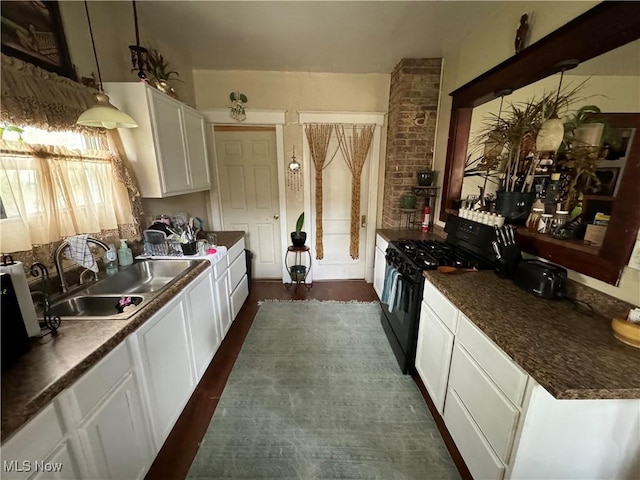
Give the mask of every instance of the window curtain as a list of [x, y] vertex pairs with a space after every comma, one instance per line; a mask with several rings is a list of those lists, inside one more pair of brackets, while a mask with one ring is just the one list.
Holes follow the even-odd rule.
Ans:
[[347, 138], [343, 125], [336, 125], [336, 132], [338, 139], [339, 147], [343, 154], [344, 159], [352, 175], [351, 225], [350, 226], [350, 255], [352, 259], [359, 259], [360, 230], [361, 177], [363, 167], [370, 149], [375, 127], [375, 125], [366, 125], [361, 127], [353, 126], [351, 138]]
[[0, 193], [3, 205], [2, 229], [0, 235], [0, 250], [4, 253], [10, 253], [31, 250], [33, 245], [43, 245], [55, 242], [67, 236], [84, 233], [118, 232], [119, 238], [130, 238], [135, 223], [132, 211], [130, 195], [124, 183], [118, 180], [117, 163], [113, 154], [105, 150], [79, 152], [68, 148], [0, 141]]
[[15, 58], [1, 54], [1, 97], [0, 122], [23, 127], [29, 126], [48, 131], [75, 132], [94, 138], [100, 146], [98, 152], [70, 151], [60, 147], [24, 145], [13, 142], [0, 142], [3, 158], [0, 168], [1, 193], [0, 250], [29, 266], [37, 260], [51, 266], [53, 253], [65, 235], [77, 233], [88, 233], [102, 240], [115, 241], [119, 238], [130, 240], [140, 239], [139, 223], [141, 204], [136, 182], [131, 172], [116, 130], [106, 133], [101, 129], [79, 126], [75, 123], [80, 114], [95, 104], [95, 90]]
[[328, 167], [331, 161], [327, 162], [326, 160], [329, 144], [334, 125], [330, 124], [308, 124], [305, 129], [311, 155], [315, 168], [316, 226], [315, 230], [316, 242], [316, 259], [324, 259], [323, 238], [323, 169]]

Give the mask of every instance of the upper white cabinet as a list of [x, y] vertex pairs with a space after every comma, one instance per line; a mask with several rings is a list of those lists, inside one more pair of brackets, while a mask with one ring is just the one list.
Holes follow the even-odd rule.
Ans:
[[210, 176], [206, 144], [204, 117], [196, 110], [164, 94], [142, 82], [105, 83], [104, 88], [114, 105], [130, 114], [140, 126], [136, 129], [121, 129], [119, 133], [139, 186], [142, 197], [160, 198], [210, 189]]

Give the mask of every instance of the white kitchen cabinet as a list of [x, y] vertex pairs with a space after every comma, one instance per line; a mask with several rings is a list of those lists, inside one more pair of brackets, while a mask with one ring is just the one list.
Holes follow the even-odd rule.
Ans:
[[214, 285], [215, 293], [216, 315], [218, 319], [222, 340], [226, 335], [232, 322], [229, 285], [228, 276], [228, 270], [225, 269], [215, 281]]
[[121, 129], [120, 134], [126, 154], [136, 177], [142, 197], [160, 198], [210, 189], [210, 175], [206, 144], [205, 124], [202, 114], [143, 82], [109, 82], [104, 84], [104, 88], [114, 104], [129, 113], [140, 126], [133, 129]]
[[449, 371], [454, 340], [454, 335], [423, 300], [421, 309], [416, 354], [416, 369], [438, 411], [442, 415], [444, 407]]
[[69, 389], [68, 398], [70, 417], [77, 429], [78, 435], [88, 466], [91, 478], [112, 479], [128, 478], [135, 479], [143, 477], [152, 461], [155, 452], [152, 445], [147, 419], [144, 412], [137, 375], [134, 371], [134, 363], [127, 341], [119, 345], [83, 376]]
[[2, 445], [2, 479], [28, 479], [43, 478], [66, 479], [79, 479], [83, 477], [81, 467], [82, 458], [81, 453], [72, 445], [59, 408], [59, 400], [55, 399]]
[[386, 267], [386, 261], [385, 254], [389, 243], [378, 234], [376, 236], [376, 241], [374, 265], [374, 277], [373, 286], [379, 298], [381, 299], [384, 287], [384, 283]]
[[215, 278], [214, 283], [216, 295], [216, 313], [220, 323], [221, 337], [223, 339], [230, 328], [231, 324], [238, 314], [248, 295], [248, 279], [246, 267], [245, 246], [244, 238], [242, 238], [228, 249], [227, 256], [215, 265], [213, 269]]
[[188, 400], [196, 384], [196, 377], [192, 361], [191, 342], [189, 336], [186, 302], [182, 294], [173, 299], [135, 332], [132, 339], [139, 353], [139, 369], [145, 388], [156, 449], [161, 447]]
[[153, 459], [151, 443], [143, 416], [140, 397], [133, 373], [129, 372], [90, 415], [79, 425], [78, 430], [83, 446], [87, 447], [86, 455], [93, 470], [92, 478], [109, 479], [142, 479]]
[[195, 371], [198, 379], [201, 378], [216, 352], [221, 340], [221, 334], [214, 304], [214, 290], [212, 269], [208, 269], [205, 273], [196, 279], [188, 288], [186, 295], [188, 307], [189, 325]]

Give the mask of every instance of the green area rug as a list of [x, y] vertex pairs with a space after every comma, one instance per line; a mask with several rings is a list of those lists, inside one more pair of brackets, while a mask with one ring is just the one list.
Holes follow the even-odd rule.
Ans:
[[372, 478], [383, 479], [437, 479], [460, 478], [420, 393], [411, 377], [402, 375], [380, 324], [380, 306], [376, 303], [302, 302], [265, 302], [260, 307], [188, 475], [192, 479], [229, 478], [320, 479]]

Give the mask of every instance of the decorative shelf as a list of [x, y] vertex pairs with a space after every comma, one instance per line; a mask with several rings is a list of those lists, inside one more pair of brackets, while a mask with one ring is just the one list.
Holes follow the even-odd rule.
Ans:
[[415, 195], [422, 195], [431, 196], [437, 194], [437, 192], [440, 187], [438, 186], [413, 186], [412, 189], [412, 193]]

